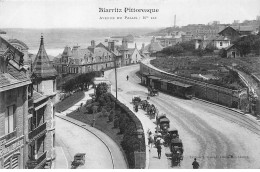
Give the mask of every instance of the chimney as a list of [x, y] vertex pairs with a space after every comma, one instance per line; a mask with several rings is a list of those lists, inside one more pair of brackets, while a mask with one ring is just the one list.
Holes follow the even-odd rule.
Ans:
[[95, 48], [95, 41], [93, 40], [91, 40], [91, 47], [94, 48]]
[[114, 41], [110, 41], [109, 43], [108, 41], [108, 47], [109, 51], [113, 51], [114, 53], [115, 47], [115, 42]]

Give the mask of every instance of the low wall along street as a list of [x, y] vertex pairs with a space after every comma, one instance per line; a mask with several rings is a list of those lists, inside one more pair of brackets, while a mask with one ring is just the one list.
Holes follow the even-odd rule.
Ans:
[[187, 84], [192, 85], [194, 90], [195, 96], [195, 97], [209, 101], [215, 103], [223, 105], [228, 107], [240, 109], [244, 111], [248, 111], [248, 99], [247, 88], [246, 88], [239, 90], [234, 90], [218, 86], [195, 80], [188, 78], [183, 77], [163, 71], [154, 67], [147, 63], [143, 62], [141, 63], [140, 64], [140, 72], [141, 74], [146, 73], [159, 77], [163, 79], [178, 81]]

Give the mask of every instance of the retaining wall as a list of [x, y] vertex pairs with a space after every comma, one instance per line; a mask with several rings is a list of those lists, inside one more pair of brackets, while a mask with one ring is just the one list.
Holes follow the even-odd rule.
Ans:
[[[194, 89], [195, 97], [206, 100], [223, 105], [230, 107], [237, 108], [241, 108], [240, 103], [241, 101], [239, 97], [239, 93], [243, 90], [234, 90], [218, 86], [195, 80], [188, 78], [183, 77], [163, 71], [150, 65], [151, 64], [144, 62], [140, 63], [140, 73], [149, 73], [158, 77], [165, 79], [178, 81], [184, 83], [191, 85], [193, 85]], [[243, 97], [243, 99], [247, 99], [247, 97]]]

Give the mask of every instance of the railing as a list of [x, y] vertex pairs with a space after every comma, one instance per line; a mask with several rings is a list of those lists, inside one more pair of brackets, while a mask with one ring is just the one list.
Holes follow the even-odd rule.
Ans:
[[17, 133], [16, 128], [14, 131], [5, 135], [1, 137], [0, 136], [0, 141], [5, 139], [7, 141], [11, 139], [16, 137], [17, 135]]
[[36, 128], [30, 132], [29, 131], [28, 138], [30, 139], [34, 138], [36, 136], [41, 133], [45, 130], [46, 130], [46, 122]]
[[38, 168], [43, 165], [42, 162], [44, 162], [46, 159], [47, 152], [44, 152], [40, 157], [35, 160], [30, 159], [27, 161], [27, 165], [29, 169], [33, 169]]
[[44, 152], [37, 160], [37, 164], [39, 164], [45, 160], [46, 158], [47, 152]]

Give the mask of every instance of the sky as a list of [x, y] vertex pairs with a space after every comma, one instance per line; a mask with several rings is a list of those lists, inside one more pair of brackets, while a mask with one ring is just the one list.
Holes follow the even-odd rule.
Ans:
[[[0, 0], [0, 28], [125, 28], [130, 27], [132, 28], [147, 27], [155, 28], [170, 27], [174, 25], [174, 15], [176, 15], [176, 26], [183, 26], [189, 24], [206, 24], [212, 21], [219, 21], [223, 24], [231, 23], [235, 20], [255, 20], [256, 16], [260, 16], [260, 0]], [[105, 12], [99, 12], [99, 8], [113, 9], [116, 8], [122, 9], [126, 8], [147, 9], [159, 9], [159, 11], [151, 14], [144, 12], [127, 13]], [[115, 19], [101, 19], [105, 17], [115, 17]], [[132, 17], [138, 19], [125, 19], [125, 17]], [[116, 19], [118, 17], [122, 17], [122, 19]]]

